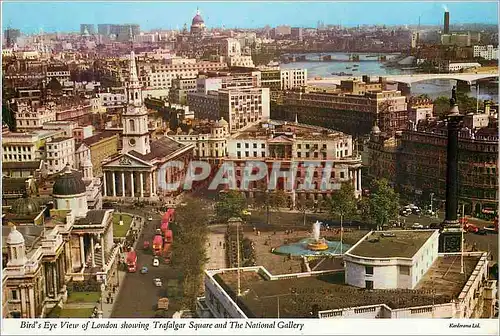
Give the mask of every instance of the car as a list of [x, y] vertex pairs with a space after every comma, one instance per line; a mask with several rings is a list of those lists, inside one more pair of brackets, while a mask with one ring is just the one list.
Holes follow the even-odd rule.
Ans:
[[413, 229], [423, 229], [424, 227], [424, 226], [418, 223], [414, 223], [411, 227]]
[[145, 266], [144, 265], [141, 269], [141, 274], [147, 274], [148, 272], [148, 268]]
[[148, 221], [152, 221], [153, 220], [152, 216], [149, 216], [148, 219]]
[[486, 230], [483, 228], [479, 229], [477, 229], [479, 230], [475, 232], [476, 234], [481, 235], [487, 235], [487, 230]]
[[161, 279], [157, 278], [156, 277], [153, 281], [155, 286], [157, 287], [161, 287], [162, 286], [162, 282]]
[[158, 267], [159, 265], [159, 259], [158, 258], [154, 258], [153, 261], [153, 265], [154, 267]]
[[243, 210], [242, 213], [244, 216], [250, 216], [251, 214], [251, 212], [247, 210]]

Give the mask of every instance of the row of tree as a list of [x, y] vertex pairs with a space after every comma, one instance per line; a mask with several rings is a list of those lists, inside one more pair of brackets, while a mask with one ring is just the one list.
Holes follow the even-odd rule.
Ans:
[[208, 260], [206, 252], [206, 247], [208, 232], [208, 218], [207, 211], [202, 210], [206, 208], [205, 202], [198, 199], [190, 198], [185, 200], [184, 205], [177, 208], [175, 221], [172, 225], [173, 234], [175, 238], [172, 247], [172, 266], [182, 278], [182, 285], [183, 295], [180, 303], [183, 308], [192, 310], [196, 310], [196, 300], [202, 290], [203, 282], [203, 273]]
[[[328, 198], [320, 202], [304, 198], [299, 198], [297, 202], [296, 207], [304, 213], [304, 221], [306, 221], [306, 212], [315, 210], [323, 209], [330, 213], [333, 219], [348, 220], [359, 220], [368, 224], [376, 225], [379, 229], [397, 217], [399, 205], [399, 196], [389, 184], [387, 180], [383, 179], [372, 182], [370, 190], [370, 195], [356, 200], [354, 186], [350, 183], [343, 183], [340, 190], [333, 193], [331, 198]], [[242, 216], [248, 204], [240, 191], [232, 190], [221, 194], [218, 202], [215, 207], [217, 217], [221, 221], [227, 221], [228, 218]], [[258, 208], [265, 209], [267, 213], [267, 224], [270, 224], [271, 209], [278, 210], [288, 206], [288, 197], [283, 190], [274, 191], [258, 192], [254, 195], [254, 205]]]

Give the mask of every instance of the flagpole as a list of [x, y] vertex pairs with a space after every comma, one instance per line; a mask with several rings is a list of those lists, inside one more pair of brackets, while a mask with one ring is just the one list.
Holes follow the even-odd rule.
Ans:
[[464, 210], [465, 204], [462, 204], [462, 211], [461, 230], [461, 269], [460, 274], [463, 274], [464, 272], [464, 249], [464, 231], [465, 219]]

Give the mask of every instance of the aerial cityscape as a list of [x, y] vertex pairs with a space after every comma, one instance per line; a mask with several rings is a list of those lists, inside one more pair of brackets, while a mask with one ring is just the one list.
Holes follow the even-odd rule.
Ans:
[[[43, 2], [37, 3], [10, 2], [2, 4], [2, 318], [155, 318], [331, 319], [346, 318], [498, 319], [498, 132], [499, 95], [498, 2], [431, 2], [307, 3], [210, 3]], [[157, 321], [156, 328], [177, 330], [177, 322]], [[139, 321], [129, 319], [122, 328], [142, 327]], [[270, 328], [255, 319], [249, 327]], [[283, 322], [278, 328], [298, 328]]]

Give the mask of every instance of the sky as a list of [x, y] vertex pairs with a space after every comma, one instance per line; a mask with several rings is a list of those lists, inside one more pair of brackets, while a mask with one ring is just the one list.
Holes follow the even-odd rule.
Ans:
[[246, 28], [255, 28], [267, 25], [274, 27], [283, 24], [300, 27], [316, 27], [319, 20], [327, 24], [338, 24], [349, 26], [368, 24], [403, 25], [417, 25], [420, 17], [421, 25], [441, 25], [443, 21], [443, 13], [446, 6], [450, 12], [450, 24], [465, 23], [479, 23], [498, 24], [498, 1], [487, 2], [471, 1], [465, 2], [410, 1], [388, 2], [371, 1], [367, 2], [301, 2], [297, 1], [279, 2], [210, 2], [206, 1], [190, 2], [162, 2], [158, 1], [144, 2], [94, 1], [77, 2], [73, 1], [56, 2], [42, 1], [33, 2], [11, 1], [2, 1], [2, 27], [18, 28], [25, 33], [35, 33], [41, 29], [45, 32], [65, 31], [78, 31], [81, 23], [95, 24], [102, 23], [140, 23], [141, 30], [182, 28], [186, 22], [189, 26], [198, 6], [207, 27]]

